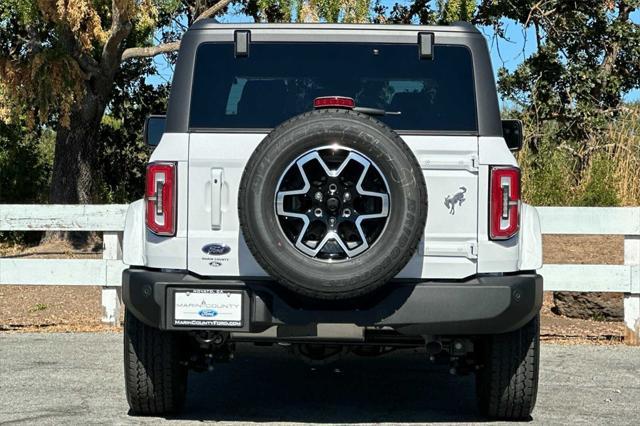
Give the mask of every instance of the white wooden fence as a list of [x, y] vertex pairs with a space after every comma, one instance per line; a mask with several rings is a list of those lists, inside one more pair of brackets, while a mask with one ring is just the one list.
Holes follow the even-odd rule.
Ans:
[[[119, 316], [121, 273], [125, 266], [122, 262], [122, 234], [127, 205], [0, 205], [0, 231], [35, 231], [48, 230], [91, 231], [102, 232], [104, 237], [104, 247], [102, 259], [40, 259], [13, 257], [0, 258], [0, 284], [29, 285], [102, 285], [103, 322], [115, 324]], [[640, 344], [640, 208], [585, 208], [539, 207], [543, 234], [569, 234], [624, 235], [624, 265], [546, 265], [540, 270], [545, 280], [545, 290], [587, 292], [591, 291], [624, 293], [624, 305], [626, 330], [625, 341], [630, 344]]]
[[120, 289], [122, 272], [126, 267], [122, 262], [122, 234], [128, 205], [0, 205], [0, 231], [91, 231], [103, 233], [103, 248], [102, 259], [56, 259], [22, 258], [18, 257], [0, 258], [0, 284], [27, 285], [93, 285], [102, 286], [102, 321], [115, 325], [119, 319], [121, 303]]
[[624, 297], [625, 342], [631, 345], [640, 345], [640, 207], [620, 208], [599, 208], [537, 207], [541, 220], [542, 234], [595, 235], [624, 235], [624, 258], [623, 265], [544, 265], [540, 273], [544, 276], [544, 290], [588, 292], [623, 292]]

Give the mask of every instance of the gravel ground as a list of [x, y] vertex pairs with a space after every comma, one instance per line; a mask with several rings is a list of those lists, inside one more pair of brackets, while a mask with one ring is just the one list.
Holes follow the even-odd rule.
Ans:
[[[214, 421], [231, 424], [254, 422], [335, 424], [340, 423], [467, 423], [483, 420], [475, 410], [473, 377], [450, 377], [445, 366], [430, 365], [419, 352], [396, 352], [381, 358], [348, 358], [326, 367], [314, 369], [291, 357], [281, 349], [240, 346], [235, 362], [220, 365], [211, 373], [191, 375], [186, 416], [171, 420], [182, 425]], [[30, 423], [45, 424], [163, 424], [166, 419], [129, 417], [123, 387], [121, 349], [122, 336], [116, 333], [48, 334], [0, 334], [0, 424]], [[640, 420], [640, 348], [621, 346], [570, 346], [543, 344], [540, 390], [537, 407], [533, 415], [533, 424], [638, 424]]]

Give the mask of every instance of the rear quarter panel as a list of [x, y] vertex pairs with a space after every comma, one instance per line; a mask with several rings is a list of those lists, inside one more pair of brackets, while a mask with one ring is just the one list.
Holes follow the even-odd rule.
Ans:
[[151, 155], [150, 162], [160, 161], [177, 162], [177, 224], [175, 237], [161, 237], [152, 233], [147, 229], [145, 233], [145, 246], [146, 266], [155, 268], [187, 270], [187, 207], [189, 195], [188, 180], [188, 161], [189, 135], [185, 133], [165, 133], [159, 144]]
[[489, 211], [488, 207], [489, 199], [489, 175], [491, 166], [518, 166], [517, 161], [506, 145], [504, 138], [492, 137], [479, 137], [479, 188], [478, 217], [478, 273], [512, 272], [518, 270], [519, 248], [519, 240], [517, 235], [510, 239], [502, 241], [493, 241], [489, 239]]

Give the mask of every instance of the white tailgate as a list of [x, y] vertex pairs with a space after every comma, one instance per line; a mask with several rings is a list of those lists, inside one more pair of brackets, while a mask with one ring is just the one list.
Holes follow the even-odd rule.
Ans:
[[[266, 274], [252, 257], [241, 236], [237, 210], [238, 189], [244, 168], [255, 148], [266, 135], [262, 134], [220, 134], [192, 133], [190, 137], [189, 152], [189, 196], [188, 219], [188, 269], [198, 274], [208, 276], [265, 276]], [[227, 245], [230, 249], [229, 253], [218, 255], [206, 254], [202, 248], [211, 244]]]
[[[477, 270], [478, 195], [478, 138], [471, 136], [404, 136], [405, 140], [415, 154], [422, 168], [427, 184], [429, 206], [425, 236], [415, 256], [398, 276], [405, 278], [462, 278], [475, 274]], [[244, 168], [252, 152], [265, 135], [261, 134], [223, 134], [191, 133], [189, 148], [188, 264], [188, 270], [206, 276], [262, 276], [266, 274], [253, 259], [242, 238], [237, 216], [237, 192]], [[217, 255], [206, 254], [202, 248], [210, 244], [225, 245], [230, 249], [229, 253]], [[444, 205], [449, 196], [449, 204]]]
[[426, 278], [462, 278], [475, 274], [477, 270], [478, 194], [478, 139], [474, 136], [404, 136], [403, 138], [414, 153], [422, 169], [427, 186], [428, 202], [428, 210], [425, 236], [420, 248], [421, 257], [415, 256], [398, 276], [404, 278], [411, 278], [419, 276]]

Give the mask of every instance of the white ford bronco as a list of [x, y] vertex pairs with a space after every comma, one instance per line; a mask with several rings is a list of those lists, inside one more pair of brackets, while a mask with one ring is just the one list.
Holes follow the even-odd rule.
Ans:
[[166, 117], [150, 117], [145, 127], [146, 142], [155, 147], [147, 168], [145, 198], [129, 206], [124, 241], [123, 299], [126, 304], [124, 354], [127, 398], [133, 413], [158, 415], [179, 411], [185, 400], [188, 370], [205, 371], [215, 362], [231, 359], [237, 342], [284, 346], [308, 363], [323, 363], [347, 353], [372, 356], [403, 348], [423, 348], [426, 360], [450, 363], [451, 372], [476, 374], [479, 408], [488, 417], [511, 419], [528, 418], [536, 402], [539, 352], [539, 311], [542, 300], [542, 278], [534, 271], [541, 266], [541, 240], [537, 210], [520, 201], [520, 172], [513, 154], [522, 144], [522, 124], [501, 119], [486, 39], [470, 24], [458, 23], [449, 26], [288, 24], [221, 24], [204, 20], [193, 25], [181, 43]]

